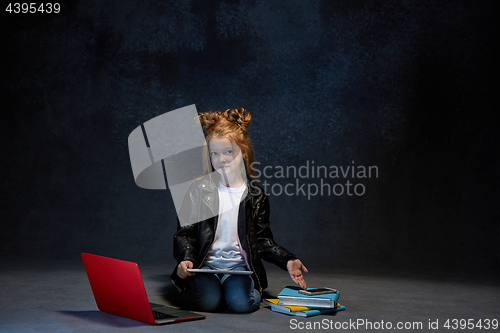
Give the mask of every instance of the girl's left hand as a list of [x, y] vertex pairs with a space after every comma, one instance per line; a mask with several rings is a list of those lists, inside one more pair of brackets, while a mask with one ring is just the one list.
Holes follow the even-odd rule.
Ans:
[[307, 269], [298, 258], [294, 260], [289, 260], [287, 263], [287, 269], [292, 280], [301, 287], [305, 289], [307, 285], [303, 277], [302, 272], [303, 271], [307, 273], [308, 271]]

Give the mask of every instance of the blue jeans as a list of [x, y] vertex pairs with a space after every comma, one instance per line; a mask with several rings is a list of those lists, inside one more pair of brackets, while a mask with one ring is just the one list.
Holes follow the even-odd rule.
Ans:
[[200, 273], [188, 278], [186, 289], [180, 293], [185, 304], [191, 309], [204, 312], [212, 312], [225, 302], [228, 309], [234, 312], [241, 313], [245, 313], [253, 311], [259, 308], [259, 304], [261, 300], [261, 295], [254, 287], [254, 283], [251, 277], [247, 275], [230, 275], [222, 279], [222, 284], [220, 278], [214, 274], [208, 274]]

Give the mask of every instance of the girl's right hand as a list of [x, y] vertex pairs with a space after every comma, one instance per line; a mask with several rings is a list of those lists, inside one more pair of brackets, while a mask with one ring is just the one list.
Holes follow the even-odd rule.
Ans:
[[193, 263], [190, 261], [182, 261], [178, 266], [177, 270], [177, 274], [181, 279], [185, 279], [190, 276], [192, 276], [195, 274], [187, 271], [188, 268], [191, 269], [194, 267]]

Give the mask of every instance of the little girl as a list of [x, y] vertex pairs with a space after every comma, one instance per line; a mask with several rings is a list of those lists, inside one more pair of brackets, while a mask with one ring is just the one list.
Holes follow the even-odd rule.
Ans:
[[[253, 151], [247, 128], [251, 120], [251, 115], [244, 109], [229, 109], [224, 112], [212, 111], [198, 115], [208, 144], [206, 148], [208, 173], [194, 182], [191, 186], [181, 208], [183, 219], [189, 219], [178, 224], [178, 229], [174, 236], [174, 255], [178, 264], [171, 277], [175, 284], [181, 291], [182, 298], [186, 305], [194, 310], [208, 312], [216, 310], [223, 303], [232, 311], [242, 313], [253, 311], [259, 307], [262, 292], [267, 286], [267, 278], [261, 259], [274, 263], [288, 272], [294, 282], [306, 289], [306, 284], [301, 274], [308, 270], [297, 257], [287, 250], [276, 244], [269, 226], [269, 199], [262, 189], [256, 185], [254, 174], [251, 166], [254, 161]], [[191, 273], [186, 270], [190, 268], [202, 268], [240, 270], [252, 270], [252, 275]]]

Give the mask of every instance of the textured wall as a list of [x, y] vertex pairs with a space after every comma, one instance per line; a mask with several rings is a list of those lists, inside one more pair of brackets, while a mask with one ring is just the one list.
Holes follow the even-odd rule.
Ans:
[[[349, 180], [364, 184], [366, 191], [362, 196], [271, 195], [272, 226], [277, 241], [300, 256], [308, 266], [349, 267], [372, 266], [454, 272], [499, 273], [499, 144], [491, 114], [498, 109], [498, 37], [494, 32], [498, 26], [499, 0], [324, 1], [137, 1], [64, 1], [62, 14], [55, 16], [4, 15], [2, 22], [5, 61], [1, 65], [3, 153], [1, 252], [15, 257], [28, 253], [48, 257], [76, 257], [81, 250], [128, 259], [150, 259], [159, 251], [161, 260], [170, 260], [176, 213], [168, 191], [146, 191], [134, 185], [127, 148], [127, 135], [141, 123], [167, 111], [195, 103], [199, 111], [243, 106], [253, 114], [251, 133], [257, 159], [263, 166], [302, 166], [308, 162], [328, 166], [378, 166], [378, 178]], [[297, 180], [274, 177], [266, 181], [284, 186]], [[304, 184], [320, 184], [320, 179], [299, 179]], [[329, 184], [345, 183], [347, 179], [325, 179]]]

